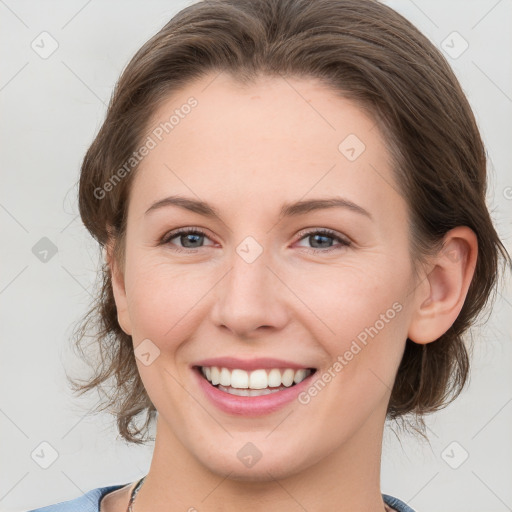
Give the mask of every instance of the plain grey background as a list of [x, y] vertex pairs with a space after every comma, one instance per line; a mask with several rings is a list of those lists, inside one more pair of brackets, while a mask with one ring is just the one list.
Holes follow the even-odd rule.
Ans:
[[[0, 413], [0, 511], [17, 512], [74, 498], [95, 487], [133, 482], [148, 472], [153, 447], [130, 446], [119, 439], [111, 415], [87, 415], [99, 397], [94, 394], [81, 399], [72, 395], [66, 384], [64, 368], [83, 376], [84, 366], [70, 348], [71, 327], [89, 305], [100, 254], [77, 214], [76, 185], [81, 159], [101, 124], [116, 79], [135, 51], [181, 8], [194, 2], [175, 1], [52, 1], [0, 0], [0, 100], [1, 104], [0, 199], [1, 250], [0, 283], [1, 388]], [[398, 496], [418, 512], [500, 512], [512, 509], [512, 298], [509, 286], [502, 288], [486, 326], [473, 329], [475, 344], [470, 385], [452, 405], [428, 419], [429, 444], [406, 434], [399, 442], [388, 426], [385, 431], [382, 467], [382, 492]], [[397, 0], [385, 2], [406, 16], [443, 51], [460, 80], [474, 110], [489, 153], [489, 181], [488, 204], [499, 233], [511, 253], [512, 185], [512, 50], [512, 0]]]

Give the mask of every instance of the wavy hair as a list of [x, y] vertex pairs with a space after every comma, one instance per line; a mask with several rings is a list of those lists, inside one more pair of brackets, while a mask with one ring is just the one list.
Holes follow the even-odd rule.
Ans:
[[[408, 339], [390, 397], [386, 418], [397, 420], [409, 416], [424, 430], [423, 416], [447, 405], [461, 393], [469, 375], [469, 354], [463, 336], [491, 300], [495, 300], [500, 258], [512, 268], [512, 260], [494, 228], [486, 203], [487, 174], [485, 149], [472, 111], [456, 77], [440, 51], [405, 18], [384, 4], [371, 0], [210, 0], [193, 4], [179, 12], [137, 51], [117, 81], [104, 121], [83, 160], [79, 182], [79, 209], [82, 221], [102, 249], [112, 240], [116, 259], [122, 269], [128, 198], [136, 167], [106, 193], [97, 191], [114, 176], [147, 136], [148, 123], [159, 106], [169, 95], [211, 72], [226, 72], [241, 83], [252, 83], [260, 76], [314, 78], [325, 84], [369, 113], [378, 125], [394, 160], [393, 173], [409, 209], [410, 252], [414, 267], [442, 249], [444, 235], [455, 226], [469, 226], [478, 239], [478, 255], [475, 271], [462, 310], [451, 327], [436, 341], [420, 345]], [[139, 377], [131, 338], [119, 326], [108, 264], [102, 263], [95, 300], [74, 331], [75, 346], [89, 363], [94, 373], [82, 383], [71, 380], [73, 389], [81, 394], [96, 389], [105, 393], [96, 411], [107, 409], [116, 416], [118, 432], [130, 443], [144, 443], [149, 424], [156, 411]], [[88, 339], [91, 355], [82, 349]], [[140, 416], [146, 422], [137, 426]]]

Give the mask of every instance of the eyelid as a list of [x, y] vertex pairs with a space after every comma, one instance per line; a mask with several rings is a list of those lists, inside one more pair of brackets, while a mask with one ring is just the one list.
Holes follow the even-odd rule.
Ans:
[[[171, 230], [167, 232], [160, 238], [159, 243], [162, 244], [166, 244], [170, 242], [174, 238], [182, 234], [198, 233], [211, 240], [211, 238], [208, 234], [205, 229], [199, 227], [193, 226], [185, 226], [187, 227], [178, 228]], [[192, 249], [188, 248], [182, 248], [185, 249]]]
[[[300, 242], [308, 237], [316, 234], [334, 239], [338, 241], [338, 245], [325, 248], [303, 247], [299, 248], [307, 252], [312, 252], [316, 254], [328, 253], [342, 249], [345, 249], [354, 246], [352, 241], [349, 237], [329, 228], [311, 227], [305, 228], [294, 236], [299, 239], [295, 243]], [[205, 245], [195, 248], [190, 248], [177, 246], [174, 250], [187, 251], [196, 251], [201, 248], [214, 246], [215, 243], [207, 233], [205, 229], [194, 226], [187, 226], [172, 230], [164, 234], [159, 241], [157, 245], [175, 244], [170, 244], [171, 240], [183, 234], [198, 234], [213, 241], [214, 243], [210, 245]]]
[[337, 240], [338, 244], [330, 247], [324, 248], [304, 247], [300, 247], [300, 249], [306, 252], [317, 254], [329, 254], [340, 250], [352, 248], [353, 244], [352, 240], [346, 236], [334, 230], [327, 228], [308, 228], [304, 230], [301, 230], [298, 234], [298, 242], [308, 238], [308, 236], [316, 235], [316, 234]]
[[348, 244], [353, 243], [351, 239], [347, 236], [332, 229], [328, 228], [316, 227], [311, 228], [306, 228], [300, 231], [296, 236], [300, 239], [305, 238], [303, 237], [307, 235], [318, 234], [324, 234], [331, 237], [339, 239]]

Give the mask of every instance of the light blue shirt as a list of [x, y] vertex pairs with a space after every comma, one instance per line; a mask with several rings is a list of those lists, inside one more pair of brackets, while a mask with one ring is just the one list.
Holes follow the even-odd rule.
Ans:
[[[97, 488], [89, 491], [83, 495], [77, 498], [56, 504], [43, 507], [28, 511], [29, 512], [99, 512], [100, 502], [103, 497], [107, 494], [121, 488], [133, 483], [123, 484]], [[393, 508], [398, 512], [416, 512], [411, 508], [399, 499], [386, 494], [382, 494], [383, 499], [386, 504]]]

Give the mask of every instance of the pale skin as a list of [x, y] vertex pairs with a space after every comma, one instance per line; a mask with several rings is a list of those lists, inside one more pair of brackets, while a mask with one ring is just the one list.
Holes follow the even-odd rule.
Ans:
[[[352, 103], [313, 80], [266, 78], [243, 89], [227, 75], [214, 73], [188, 86], [160, 106], [151, 127], [166, 119], [192, 95], [199, 103], [143, 160], [132, 185], [129, 205], [124, 266], [115, 263], [110, 246], [106, 254], [114, 275], [113, 285], [120, 326], [132, 336], [134, 348], [149, 338], [161, 352], [149, 367], [136, 360], [145, 387], [158, 412], [156, 441], [150, 471], [135, 501], [134, 512], [215, 511], [319, 511], [361, 512], [386, 510], [380, 490], [380, 462], [386, 410], [407, 337], [419, 344], [431, 343], [447, 331], [460, 313], [473, 275], [478, 251], [475, 232], [461, 225], [445, 235], [446, 251], [431, 259], [417, 280], [413, 274], [408, 247], [407, 204], [396, 190], [386, 143], [372, 120]], [[319, 376], [342, 354], [361, 331], [373, 324], [397, 301], [403, 309], [306, 405], [296, 402], [257, 418], [238, 417], [219, 410], [204, 396], [189, 367], [200, 359], [221, 356], [282, 358], [316, 368]], [[325, 208], [296, 216], [278, 217], [283, 203], [335, 197], [346, 198], [368, 211], [372, 218], [347, 208]], [[153, 203], [173, 194], [208, 202], [218, 211], [220, 218], [212, 218], [171, 205], [146, 212]], [[125, 512], [134, 484], [104, 497], [101, 512]], [[367, 147], [355, 161], [348, 160], [337, 147], [350, 134], [355, 134]], [[264, 250], [256, 260], [249, 264], [235, 250], [250, 235]], [[253, 467], [246, 467], [235, 455], [248, 441], [257, 446], [263, 456]], [[178, 235], [158, 245], [163, 236], [180, 227], [201, 228], [207, 235], [198, 239]], [[345, 247], [335, 238], [317, 239], [300, 234], [306, 227], [311, 233], [326, 227], [353, 244]]]

